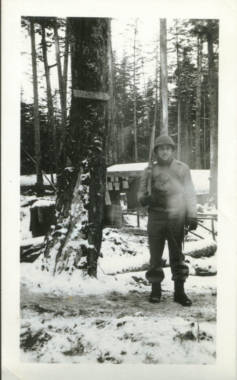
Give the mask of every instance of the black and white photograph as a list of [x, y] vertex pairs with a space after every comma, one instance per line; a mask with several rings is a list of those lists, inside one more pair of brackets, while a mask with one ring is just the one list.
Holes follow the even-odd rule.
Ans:
[[205, 364], [214, 362], [216, 354], [216, 301], [217, 209], [218, 67], [218, 20], [193, 19], [157, 20], [92, 18], [55, 18], [22, 16], [22, 49], [21, 128], [21, 295], [21, 322], [20, 343], [22, 360], [44, 362], [90, 362], [122, 364], [127, 363], [188, 363]]
[[[18, 297], [16, 348], [20, 365], [78, 365], [114, 368], [117, 372], [128, 365], [145, 367], [142, 379], [151, 367], [153, 375], [163, 366], [188, 365], [214, 369], [220, 359], [218, 331], [229, 327], [223, 324], [224, 304], [220, 312], [220, 301], [230, 294], [230, 303], [236, 293], [233, 284], [234, 254], [222, 240], [233, 242], [233, 227], [220, 192], [232, 182], [223, 175], [223, 156], [222, 135], [228, 136], [228, 126], [222, 123], [222, 60], [221, 17], [181, 13], [169, 15], [157, 12], [150, 17], [140, 14], [80, 14], [79, 8], [77, 12], [26, 12], [19, 14], [18, 47], [19, 63], [16, 67], [19, 86], [18, 131], [18, 186], [16, 192], [19, 204], [16, 214], [18, 232], [12, 227], [11, 239], [17, 244], [14, 266], [17, 266], [16, 286]], [[230, 284], [223, 297], [222, 280], [223, 268], [221, 264], [225, 255], [230, 269]], [[232, 140], [230, 131], [229, 146], [230, 160], [234, 160]], [[226, 379], [233, 379], [231, 365], [226, 373]]]

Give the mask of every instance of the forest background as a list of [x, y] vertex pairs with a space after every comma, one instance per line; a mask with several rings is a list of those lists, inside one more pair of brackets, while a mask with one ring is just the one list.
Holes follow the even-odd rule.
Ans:
[[[211, 193], [216, 197], [217, 177], [218, 109], [218, 59], [219, 27], [218, 20], [179, 19], [167, 20], [164, 31], [160, 33], [159, 21], [138, 19], [113, 19], [111, 23], [109, 56], [110, 68], [110, 125], [108, 129], [106, 159], [107, 166], [115, 163], [136, 162], [144, 162], [148, 160], [152, 125], [156, 125], [156, 136], [160, 133], [162, 128], [161, 63], [161, 51], [160, 36], [164, 36], [167, 41], [164, 52], [167, 68], [168, 110], [168, 131], [177, 144], [177, 157], [190, 165], [192, 169], [211, 169]], [[27, 18], [22, 18], [22, 63], [23, 73], [21, 93], [21, 174], [31, 174], [42, 170], [48, 173], [57, 173], [59, 144], [62, 139], [70, 140], [69, 132], [71, 95], [71, 71], [70, 30], [67, 19], [37, 17], [31, 19], [32, 25]]]

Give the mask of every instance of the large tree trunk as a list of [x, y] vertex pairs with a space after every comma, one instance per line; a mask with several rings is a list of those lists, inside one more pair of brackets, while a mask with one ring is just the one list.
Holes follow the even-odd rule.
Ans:
[[73, 164], [73, 168], [66, 168], [64, 175], [59, 177], [59, 190], [57, 200], [58, 219], [57, 225], [48, 238], [43, 261], [43, 268], [55, 274], [65, 270], [71, 273], [79, 267], [82, 256], [86, 257], [86, 272], [91, 276], [97, 276], [97, 261], [101, 246], [103, 221], [106, 175], [105, 148], [108, 118], [108, 32], [109, 20], [104, 18], [69, 18], [72, 41], [71, 47], [72, 89], [72, 100], [70, 116], [70, 134], [72, 138], [71, 145], [67, 147], [67, 152]]
[[35, 37], [34, 22], [32, 19], [30, 22], [31, 50], [32, 56], [33, 85], [34, 103], [34, 134], [35, 154], [36, 174], [37, 178], [36, 189], [39, 196], [43, 190], [43, 180], [41, 168], [41, 157], [40, 134], [40, 128], [39, 111], [38, 92], [38, 88], [37, 65], [36, 54], [35, 41]]
[[196, 115], [195, 136], [195, 168], [197, 169], [201, 169], [201, 87], [202, 77], [201, 79], [202, 73], [202, 42], [200, 37], [198, 35], [197, 40], [197, 75], [196, 96]]
[[160, 82], [161, 86], [161, 123], [160, 134], [164, 134], [168, 135], [168, 85], [167, 64], [167, 34], [166, 19], [160, 19], [160, 48], [161, 78]]
[[[45, 71], [46, 84], [47, 96], [48, 119], [48, 123], [50, 131], [52, 134], [52, 146], [51, 151], [52, 169], [55, 168], [57, 173], [57, 146], [56, 127], [54, 115], [54, 110], [53, 103], [51, 86], [50, 71], [48, 63], [47, 45], [46, 41], [45, 30], [45, 26], [41, 24], [42, 36], [42, 49], [43, 59]], [[51, 180], [53, 180], [53, 176], [52, 175]], [[52, 172], [53, 174], [53, 169]]]
[[208, 48], [208, 60], [209, 82], [209, 114], [210, 136], [210, 169], [211, 173], [210, 190], [210, 194], [216, 205], [217, 203], [217, 175], [218, 153], [218, 125], [217, 102], [217, 80], [213, 49], [213, 36], [211, 32], [207, 34]]

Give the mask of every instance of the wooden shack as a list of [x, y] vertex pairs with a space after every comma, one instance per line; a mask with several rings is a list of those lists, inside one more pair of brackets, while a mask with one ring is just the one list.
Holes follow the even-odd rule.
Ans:
[[[130, 211], [137, 211], [138, 207], [137, 196], [140, 178], [143, 171], [147, 166], [148, 162], [143, 162], [141, 163], [130, 163], [113, 165], [107, 168], [106, 200], [104, 224], [116, 227], [121, 227], [123, 223], [123, 212], [121, 203], [123, 203], [123, 209]], [[33, 236], [40, 236], [45, 234], [49, 229], [50, 225], [55, 223], [55, 206], [51, 203], [46, 205], [41, 203], [36, 202], [31, 209], [31, 224], [30, 228]], [[191, 170], [192, 177], [197, 196], [197, 200], [199, 204], [203, 204], [208, 201], [209, 193], [209, 184], [210, 170]]]
[[[113, 165], [107, 168], [107, 188], [109, 192], [114, 191], [120, 193], [126, 193], [127, 201], [127, 210], [135, 210], [138, 206], [137, 197], [137, 193], [141, 174], [148, 164], [146, 161], [141, 163], [137, 163], [119, 164]], [[196, 192], [197, 198], [198, 203], [203, 204], [208, 200], [209, 194], [209, 184], [210, 170], [191, 170], [192, 178]], [[110, 203], [113, 203], [112, 199]]]

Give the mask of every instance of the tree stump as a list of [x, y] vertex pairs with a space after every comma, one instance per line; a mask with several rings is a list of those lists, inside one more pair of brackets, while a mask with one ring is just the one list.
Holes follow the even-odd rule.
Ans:
[[45, 235], [49, 232], [50, 226], [56, 223], [55, 209], [55, 205], [51, 203], [50, 204], [41, 206], [41, 205], [37, 206], [37, 205], [32, 206], [30, 210], [30, 231], [32, 232], [32, 236], [35, 237]]
[[123, 218], [121, 205], [113, 204], [109, 206], [105, 206], [105, 225], [114, 227], [121, 228], [123, 223]]

